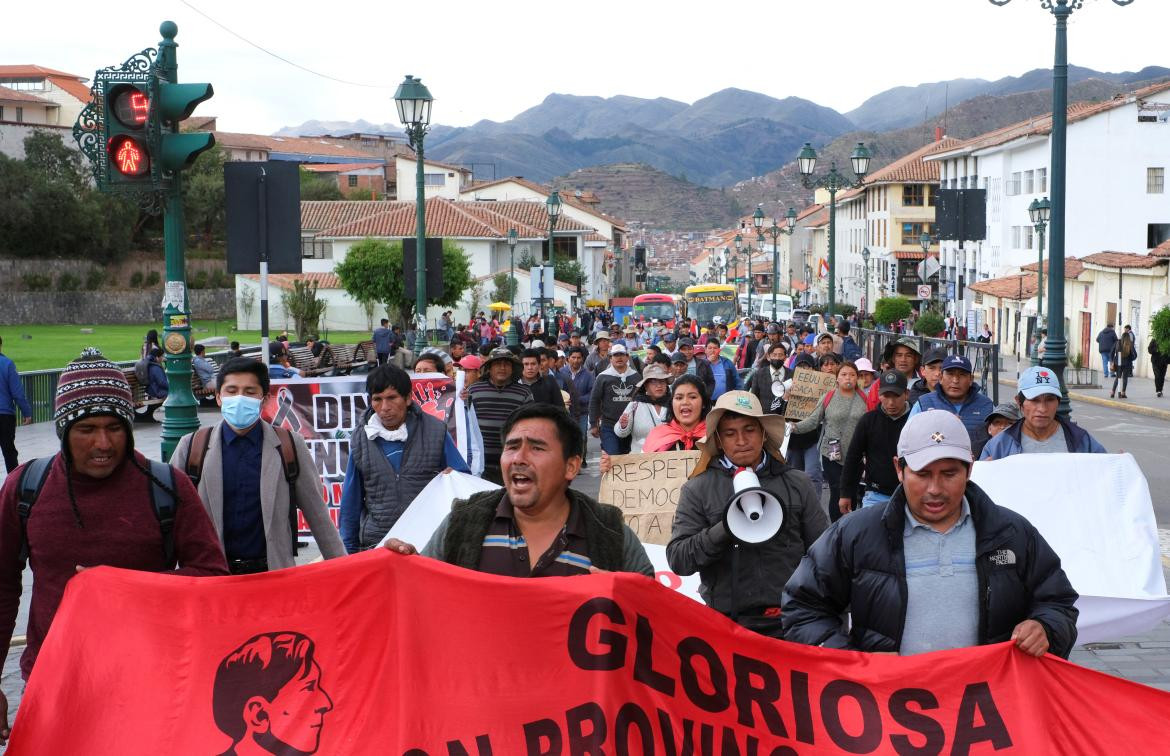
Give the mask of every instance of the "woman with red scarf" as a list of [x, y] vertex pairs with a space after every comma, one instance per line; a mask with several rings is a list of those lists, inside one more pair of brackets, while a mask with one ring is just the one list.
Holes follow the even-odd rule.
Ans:
[[703, 439], [706, 434], [705, 419], [710, 409], [710, 401], [704, 383], [694, 375], [685, 374], [677, 378], [670, 388], [671, 398], [666, 422], [656, 427], [648, 434], [642, 449], [643, 453], [689, 450], [696, 449], [696, 442]]

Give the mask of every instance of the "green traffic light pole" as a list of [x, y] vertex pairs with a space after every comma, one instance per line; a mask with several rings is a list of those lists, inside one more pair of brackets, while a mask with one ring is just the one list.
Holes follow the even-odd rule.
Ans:
[[[1067, 344], [1064, 325], [1065, 209], [1066, 188], [1068, 59], [1067, 50], [1067, 22], [1072, 13], [1082, 7], [1084, 0], [1041, 0], [1041, 7], [1051, 12], [1056, 22], [1052, 94], [1051, 159], [1049, 269], [1059, 273], [1048, 277], [1049, 297], [1045, 351], [1041, 364], [1056, 373], [1061, 385], [1062, 396], [1057, 415], [1066, 419], [1072, 414], [1063, 372], [1067, 364]], [[994, 6], [1005, 6], [1012, 0], [989, 0]], [[1112, 0], [1119, 6], [1128, 6], [1134, 0]]]
[[[164, 416], [161, 433], [162, 459], [167, 462], [182, 436], [200, 428], [197, 412], [198, 405], [191, 388], [191, 354], [192, 346], [188, 299], [185, 282], [185, 252], [184, 209], [182, 197], [182, 170], [173, 170], [170, 181], [163, 187], [165, 268], [166, 276], [166, 305], [163, 311], [163, 339], [165, 370], [168, 380], [168, 394], [163, 404]], [[177, 43], [173, 40], [177, 34], [177, 24], [167, 20], [160, 25], [161, 40], [155, 70], [159, 79], [173, 84], [177, 83]]]
[[829, 173], [817, 179], [811, 178], [818, 155], [807, 141], [797, 157], [803, 185], [807, 188], [822, 188], [828, 190], [830, 197], [829, 228], [828, 237], [828, 305], [827, 316], [836, 316], [835, 297], [836, 292], [835, 283], [836, 272], [835, 259], [835, 234], [836, 196], [837, 192], [859, 186], [867, 173], [872, 154], [863, 142], [858, 142], [850, 157], [853, 169], [857, 177], [855, 182], [848, 181], [845, 176], [837, 171], [835, 161], [831, 165]]
[[508, 346], [515, 346], [519, 344], [519, 339], [517, 331], [518, 325], [515, 309], [515, 295], [516, 283], [514, 273], [515, 266], [514, 255], [515, 249], [518, 239], [518, 234], [516, 228], [511, 228], [507, 236], [510, 258], [509, 281], [509, 302], [510, 308], [509, 327], [506, 334], [506, 342]]

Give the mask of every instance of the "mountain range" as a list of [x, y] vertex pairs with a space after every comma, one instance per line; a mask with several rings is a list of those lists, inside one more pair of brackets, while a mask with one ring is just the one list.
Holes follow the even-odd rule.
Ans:
[[[791, 164], [803, 143], [810, 142], [826, 157], [847, 165], [847, 156], [855, 141], [865, 141], [875, 151], [872, 171], [931, 140], [935, 125], [945, 125], [946, 135], [964, 138], [1051, 110], [1051, 69], [1038, 69], [998, 80], [962, 79], [891, 88], [873, 96], [846, 114], [798, 97], [777, 98], [737, 88], [720, 90], [691, 104], [665, 98], [601, 97], [553, 94], [504, 123], [484, 120], [468, 127], [432, 126], [426, 144], [429, 158], [471, 166], [479, 179], [518, 175], [544, 182], [571, 175], [585, 188], [600, 189], [604, 209], [626, 218], [663, 217], [652, 205], [687, 224], [667, 227], [695, 228], [761, 201], [797, 203], [806, 198]], [[1099, 100], [1170, 76], [1170, 68], [1151, 66], [1135, 72], [1108, 73], [1070, 65], [1070, 100]], [[312, 121], [279, 130], [278, 136], [299, 136], [361, 132], [402, 136], [400, 126], [366, 122]], [[677, 180], [663, 196], [638, 209], [614, 200], [614, 188], [631, 179], [643, 189], [662, 182], [662, 173]], [[698, 206], [708, 209], [697, 213], [680, 210]], [[633, 202], [631, 192], [615, 192]]]

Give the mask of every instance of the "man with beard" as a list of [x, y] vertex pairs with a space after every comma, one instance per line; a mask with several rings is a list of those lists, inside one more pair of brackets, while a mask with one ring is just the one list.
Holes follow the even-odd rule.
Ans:
[[[620, 508], [598, 502], [568, 486], [580, 470], [583, 438], [579, 427], [564, 410], [533, 402], [514, 412], [502, 430], [503, 450], [501, 461], [505, 488], [479, 493], [453, 503], [452, 509], [431, 537], [421, 554], [473, 570], [512, 577], [537, 577], [574, 576], [606, 571], [637, 572], [653, 578], [654, 569], [638, 537], [624, 524]], [[414, 546], [392, 538], [386, 548], [404, 554], [416, 553]]]

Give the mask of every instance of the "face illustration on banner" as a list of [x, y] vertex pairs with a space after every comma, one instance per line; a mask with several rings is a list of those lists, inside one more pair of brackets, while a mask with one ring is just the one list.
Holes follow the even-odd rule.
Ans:
[[217, 667], [212, 697], [214, 719], [218, 728], [233, 739], [233, 744], [222, 756], [241, 756], [254, 753], [293, 756], [315, 754], [320, 746], [325, 716], [333, 707], [333, 701], [322, 686], [322, 671], [315, 658], [315, 643], [302, 633], [282, 631], [255, 635], [226, 656]]

